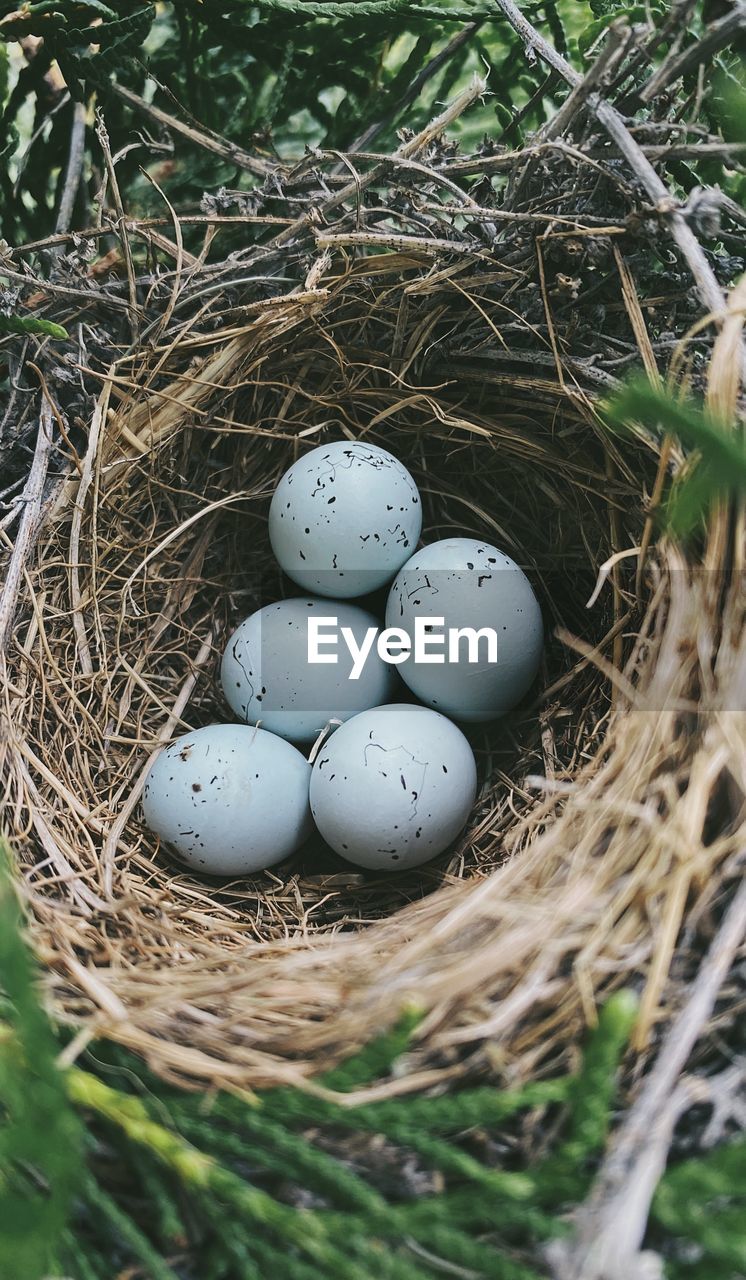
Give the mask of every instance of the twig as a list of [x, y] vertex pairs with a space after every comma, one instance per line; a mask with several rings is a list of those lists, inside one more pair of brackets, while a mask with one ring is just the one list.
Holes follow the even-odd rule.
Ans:
[[441, 238], [424, 237], [393, 232], [363, 231], [328, 234], [324, 232], [316, 233], [316, 242], [319, 247], [326, 248], [369, 246], [405, 251], [409, 250], [463, 255], [486, 256], [477, 246], [472, 246]]
[[[727, 158], [735, 157], [746, 151], [746, 144], [737, 142], [713, 142], [697, 144], [638, 144], [640, 153], [650, 160], [677, 158], [696, 160], [700, 156], [721, 155]], [[447, 161], [438, 172], [465, 176], [478, 173], [489, 174], [512, 171], [516, 161], [516, 151], [507, 151], [493, 155], [465, 157]], [[548, 147], [561, 145], [559, 140], [555, 142], [546, 142], [525, 148], [523, 154], [527, 156]], [[591, 164], [597, 164], [589, 150], [578, 154], [579, 158]], [[721, 201], [724, 207], [727, 198], [723, 196]]]
[[108, 134], [101, 111], [97, 110], [96, 132], [103, 155], [117, 217], [117, 229], [126, 268], [130, 306], [129, 320], [133, 341], [138, 339], [138, 302], [133, 259], [126, 228], [126, 218], [116, 175], [115, 167], [109, 144]]
[[[627, 129], [619, 112], [609, 103], [596, 94], [590, 94], [588, 105], [627, 161], [650, 198], [667, 221], [673, 238], [684, 256], [695, 282], [702, 303], [719, 324], [724, 308], [724, 298], [718, 282], [700, 245], [670, 192]], [[574, 88], [581, 84], [582, 78], [560, 54], [540, 34], [511, 0], [493, 0], [526, 45], [560, 74]]]
[[[661, 46], [667, 45], [669, 52], [679, 50], [681, 40], [689, 28], [692, 15], [700, 0], [672, 0], [667, 15], [658, 25], [652, 27], [647, 38], [634, 48], [611, 86], [612, 91], [620, 93], [625, 84], [635, 85], [640, 74], [647, 74], [653, 62], [653, 56]], [[635, 101], [635, 91], [633, 87], [624, 97], [625, 103]]]
[[70, 227], [81, 176], [84, 158], [86, 118], [86, 107], [84, 102], [75, 102], [74, 107], [67, 167], [54, 231], [58, 234], [66, 233]]
[[570, 228], [569, 235], [578, 232], [591, 232], [593, 236], [620, 235], [628, 230], [622, 222], [611, 223], [608, 219], [582, 216], [578, 218], [567, 217], [559, 214], [543, 213], [534, 213], [490, 208], [473, 204], [452, 205], [435, 202], [423, 202], [419, 207], [427, 211], [463, 217], [468, 216], [476, 216], [510, 224], [546, 225], [550, 230], [556, 226]]
[[[108, 410], [112, 383], [109, 379], [103, 386], [92, 415], [87, 447], [72, 516], [70, 536], [70, 570], [72, 617], [80, 666], [85, 676], [93, 675], [93, 665], [85, 625], [80, 587], [80, 554], [81, 534], [87, 494], [93, 480], [94, 464], [98, 453], [99, 443]], [[113, 364], [109, 372], [113, 375], [116, 369]]]
[[729, 13], [711, 25], [701, 39], [673, 58], [665, 59], [636, 96], [641, 103], [648, 104], [670, 84], [709, 59], [714, 53], [730, 44], [734, 36], [746, 29], [746, 2], [740, 0]]
[[[12, 255], [17, 256], [31, 253], [73, 240], [94, 240], [115, 234], [109, 225], [105, 226], [92, 226], [68, 232], [51, 235], [42, 239], [13, 246], [11, 250]], [[206, 215], [179, 215], [179, 222], [183, 225], [195, 225], [199, 226], [256, 224], [261, 225], [289, 225], [295, 220], [290, 217], [270, 215]], [[172, 225], [172, 218], [160, 217], [150, 217], [139, 219], [126, 218], [125, 225], [126, 229], [133, 234], [142, 234], [155, 227]]]
[[146, 116], [163, 127], [182, 136], [197, 146], [210, 151], [236, 166], [263, 178], [278, 166], [258, 159], [233, 143], [220, 140], [181, 121], [144, 100], [125, 86], [118, 83], [112, 83], [110, 87], [112, 92], [135, 110]]
[[15, 270], [8, 265], [8, 257], [0, 258], [0, 278], [5, 277], [23, 286], [36, 288], [40, 295], [51, 294], [71, 298], [80, 306], [90, 302], [96, 302], [108, 308], [130, 312], [131, 304], [112, 293], [88, 287], [76, 288], [45, 280]]
[[724, 142], [711, 141], [691, 144], [645, 145], [641, 149], [648, 158], [655, 159], [661, 158], [697, 160], [701, 156], [723, 156], [726, 160], [736, 156], [746, 154], [746, 143], [740, 142]]
[[[568, 131], [572, 123], [593, 94], [602, 86], [607, 76], [619, 63], [630, 37], [630, 28], [624, 21], [618, 20], [607, 30], [605, 43], [600, 55], [584, 76], [579, 80], [555, 115], [544, 124], [537, 135], [536, 142], [539, 148], [544, 144], [560, 140]], [[523, 166], [514, 182], [510, 202], [511, 206], [518, 205], [534, 170], [537, 159], [542, 151], [531, 148], [527, 149]]]
[[630, 38], [630, 27], [622, 20], [616, 20], [608, 29], [606, 39], [600, 54], [582, 79], [574, 86], [562, 105], [553, 117], [542, 128], [539, 135], [542, 140], [550, 140], [561, 136], [566, 132], [574, 118], [582, 108], [592, 93], [600, 89], [606, 78], [618, 65], [621, 53]]
[[652, 1197], [665, 1162], [676, 1120], [691, 1098], [690, 1085], [678, 1083], [685, 1065], [712, 1012], [717, 996], [746, 933], [746, 882], [742, 883], [734, 896], [697, 975], [684, 1008], [670, 1025], [657, 1059], [646, 1078], [643, 1089], [622, 1123], [612, 1149], [604, 1161], [589, 1197], [576, 1216], [576, 1230], [573, 1242], [555, 1244], [550, 1259], [560, 1280], [625, 1280], [643, 1273], [637, 1262]]
[[45, 398], [41, 407], [34, 456], [21, 499], [24, 508], [0, 597], [0, 657], [6, 652], [11, 627], [15, 613], [22, 576], [39, 530], [44, 487], [52, 448], [52, 410]]

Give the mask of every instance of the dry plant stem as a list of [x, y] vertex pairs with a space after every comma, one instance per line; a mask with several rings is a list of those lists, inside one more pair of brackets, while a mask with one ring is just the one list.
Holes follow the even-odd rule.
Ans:
[[7, 277], [15, 283], [25, 286], [35, 285], [42, 297], [48, 294], [70, 299], [82, 307], [89, 303], [97, 303], [105, 309], [130, 312], [130, 304], [115, 294], [92, 288], [75, 288], [35, 277], [29, 273], [17, 271], [10, 266], [8, 258], [0, 257], [0, 275]]
[[741, 882], [728, 908], [698, 974], [685, 1005], [668, 1030], [655, 1063], [642, 1084], [640, 1095], [625, 1117], [599, 1173], [590, 1196], [576, 1216], [576, 1229], [572, 1243], [558, 1243], [554, 1257], [557, 1276], [564, 1280], [629, 1280], [630, 1276], [641, 1274], [638, 1251], [646, 1228], [650, 1203], [665, 1162], [675, 1122], [689, 1097], [687, 1086], [678, 1083], [697, 1040], [703, 1033], [727, 974], [746, 935], [746, 882]]
[[[741, 370], [738, 354], [742, 346], [744, 325], [746, 318], [746, 274], [730, 291], [725, 319], [714, 345], [709, 370], [706, 401], [709, 409], [720, 420], [731, 424], [734, 431], [743, 430], [743, 415], [739, 413], [739, 395], [742, 383]], [[724, 509], [721, 519], [711, 521], [704, 563], [706, 570], [711, 572], [728, 560], [729, 523], [728, 512]], [[743, 550], [744, 503], [742, 498], [735, 506], [736, 536], [733, 540], [733, 570], [738, 574]]]
[[41, 797], [23, 761], [19, 761], [16, 766], [19, 779], [27, 790], [32, 810], [32, 823], [41, 848], [59, 878], [59, 882], [66, 887], [79, 912], [88, 917], [93, 912], [106, 911], [106, 904], [89, 886], [75, 869], [61, 848], [53, 830], [44, 815]]
[[[587, 105], [605, 129], [631, 167], [647, 194], [667, 221], [672, 235], [688, 264], [704, 307], [719, 320], [723, 307], [723, 295], [716, 278], [698, 241], [667, 188], [627, 129], [621, 116], [611, 104], [594, 93], [588, 97]], [[493, 0], [519, 35], [528, 49], [532, 50], [560, 74], [573, 89], [582, 85], [582, 78], [571, 66], [540, 34], [511, 0]]]
[[113, 159], [110, 149], [108, 135], [101, 112], [97, 111], [96, 132], [103, 155], [117, 217], [116, 224], [126, 268], [129, 294], [130, 308], [129, 318], [133, 343], [137, 341], [138, 331], [138, 304], [134, 265], [126, 227], [126, 220]]
[[676, 81], [699, 65], [708, 61], [714, 53], [728, 46], [738, 34], [746, 29], [746, 3], [740, 0], [726, 15], [710, 25], [701, 39], [682, 52], [664, 60], [640, 91], [638, 97], [642, 103], [648, 104], [668, 86]]
[[[324, 248], [354, 247], [367, 245], [398, 250], [418, 250], [435, 253], [452, 253], [460, 251], [452, 241], [430, 237], [362, 230], [337, 233], [317, 232], [315, 238], [318, 246]], [[470, 246], [464, 251], [470, 256], [487, 258], [487, 254], [481, 255], [479, 250]]]
[[34, 456], [22, 496], [23, 512], [0, 595], [0, 659], [6, 653], [17, 605], [21, 582], [40, 527], [43, 495], [52, 447], [52, 429], [53, 413], [45, 397], [41, 404]]
[[[633, 276], [616, 244], [613, 251], [622, 286], [623, 297], [647, 376], [653, 385], [660, 385], [661, 379]], [[639, 602], [642, 598], [642, 580], [648, 553], [653, 534], [656, 513], [662, 495], [671, 444], [670, 437], [665, 437], [662, 443], [659, 464], [651, 495], [649, 510], [641, 536], [634, 589]]]
[[[737, 156], [743, 153], [746, 144], [714, 142], [686, 145], [638, 144], [640, 153], [648, 159], [686, 158], [691, 159], [710, 154], [729, 156]], [[516, 152], [506, 151], [493, 155], [467, 157], [450, 160], [437, 170], [439, 173], [466, 176], [477, 173], [492, 174], [512, 171], [516, 161]], [[729, 197], [722, 193], [718, 197], [722, 207], [740, 224], [746, 217], [746, 213]], [[596, 164], [591, 151], [576, 151], [578, 160], [590, 164]], [[524, 153], [527, 157], [532, 151], [538, 152], [552, 144], [545, 142], [526, 147]], [[561, 142], [558, 138], [553, 145], [560, 146]]]
[[[683, 159], [696, 160], [702, 157], [711, 156], [721, 156], [727, 162], [732, 162], [746, 153], [746, 144], [742, 142], [720, 142], [715, 141], [683, 145], [670, 144], [666, 145], [645, 145], [641, 149], [646, 156], [651, 159]], [[728, 198], [723, 195], [721, 201], [724, 208]]]
[[68, 160], [55, 228], [56, 235], [67, 233], [70, 226], [83, 167], [85, 148], [86, 106], [84, 102], [74, 102], [73, 115]]
[[616, 65], [621, 51], [628, 41], [630, 34], [630, 27], [623, 20], [616, 20], [609, 28], [605, 42], [600, 54], [583, 78], [578, 81], [558, 111], [539, 132], [539, 139], [546, 141], [558, 138], [565, 134], [578, 113], [587, 102], [590, 95], [600, 89]]
[[236, 145], [217, 138], [177, 119], [152, 104], [146, 102], [131, 90], [120, 84], [113, 82], [110, 87], [111, 91], [124, 102], [162, 127], [180, 135], [194, 144], [219, 156], [223, 159], [262, 178], [276, 166], [256, 158]]
[[[289, 225], [294, 222], [293, 218], [268, 215], [196, 215], [182, 214], [178, 216], [181, 225], [211, 226], [230, 225]], [[77, 229], [73, 232], [52, 235], [39, 240], [13, 246], [11, 254], [20, 256], [67, 243], [70, 239], [83, 240], [100, 239], [113, 234], [110, 226], [96, 226]], [[163, 217], [151, 217], [139, 219], [126, 218], [125, 229], [133, 234], [142, 234], [152, 228], [172, 225], [172, 219]]]
[[[90, 647], [86, 631], [80, 585], [81, 530], [87, 495], [93, 480], [93, 471], [98, 452], [101, 432], [108, 410], [112, 384], [110, 380], [104, 384], [92, 416], [87, 446], [72, 515], [70, 538], [70, 558], [71, 594], [73, 613], [73, 624], [75, 628], [79, 663], [85, 676], [92, 676], [93, 670]], [[115, 372], [115, 365], [108, 373], [113, 376]]]

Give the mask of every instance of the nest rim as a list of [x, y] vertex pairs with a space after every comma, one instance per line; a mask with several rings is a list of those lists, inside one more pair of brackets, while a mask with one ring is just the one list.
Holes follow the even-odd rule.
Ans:
[[[424, 1008], [407, 1089], [494, 1063], [509, 1080], [539, 1072], [594, 1015], [600, 994], [634, 978], [643, 993], [635, 1047], [644, 1052], [658, 1020], [677, 933], [690, 910], [704, 919], [733, 875], [739, 827], [709, 838], [705, 815], [722, 778], [708, 774], [702, 746], [681, 735], [681, 706], [694, 706], [711, 739], [741, 656], [738, 599], [724, 571], [733, 532], [720, 512], [709, 525], [710, 576], [670, 544], [652, 542], [648, 498], [671, 457], [646, 433], [615, 442], [600, 428], [592, 398], [566, 378], [563, 368], [489, 380], [477, 359], [461, 383], [409, 375], [437, 329], [481, 310], [467, 288], [449, 295], [444, 322], [433, 255], [407, 247], [340, 263], [324, 252], [303, 288], [233, 314], [229, 323], [203, 334], [193, 327], [115, 362], [104, 375], [86, 446], [47, 515], [9, 677], [13, 730], [5, 746], [10, 801], [35, 939], [48, 965], [55, 1012], [85, 1038], [103, 1034], [136, 1050], [167, 1077], [235, 1086], [300, 1081], [392, 1021], [406, 1003]], [[521, 708], [531, 744], [516, 764], [507, 796], [485, 808], [454, 853], [417, 877], [433, 886], [360, 926], [355, 906], [317, 928], [328, 883], [308, 895], [292, 876], [279, 894], [223, 886], [219, 893], [147, 854], [135, 810], [149, 755], [193, 715], [223, 718], [204, 677], [230, 624], [227, 607], [214, 627], [204, 596], [235, 574], [242, 553], [237, 521], [261, 529], [272, 487], [299, 447], [318, 444], [324, 430], [373, 439], [410, 465], [429, 503], [428, 540], [451, 530], [489, 537], [542, 580], [556, 544], [539, 554], [520, 537], [559, 492], [573, 494], [572, 558], [586, 557], [542, 692], [543, 705], [577, 681], [576, 702], [543, 714], [536, 746], [536, 703]], [[497, 512], [473, 498], [494, 484], [479, 452], [506, 460], [524, 483]], [[583, 638], [575, 627], [603, 564], [606, 626]], [[683, 872], [671, 842], [682, 826], [669, 775], [686, 780], [684, 806], [693, 823]], [[641, 307], [620, 267], [620, 296], [637, 340]], [[572, 767], [556, 751], [557, 724], [574, 715]], [[100, 797], [100, 767], [113, 746], [121, 757]], [[622, 565], [633, 546], [647, 554], [645, 575]], [[543, 763], [535, 793], [525, 786], [529, 756]], [[235, 623], [239, 605], [254, 588], [239, 578], [230, 607]], [[308, 381], [310, 352], [328, 380], [320, 389]], [[717, 679], [707, 676], [703, 654], [721, 657]], [[467, 458], [457, 488], [452, 481], [457, 455]], [[140, 661], [157, 654], [157, 666], [144, 676]], [[464, 253], [461, 268], [473, 274], [473, 255]]]

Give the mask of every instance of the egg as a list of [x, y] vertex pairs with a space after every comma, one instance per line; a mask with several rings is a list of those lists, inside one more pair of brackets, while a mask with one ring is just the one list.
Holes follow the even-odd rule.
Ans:
[[196, 871], [219, 876], [245, 876], [275, 865], [297, 850], [312, 830], [309, 803], [310, 765], [293, 745], [262, 729], [230, 724], [213, 724], [185, 734], [163, 749], [152, 764], [143, 789], [142, 807], [146, 825], [170, 847], [180, 861]]
[[[411, 652], [398, 668], [403, 680], [420, 700], [457, 719], [472, 722], [489, 720], [504, 715], [524, 696], [538, 672], [542, 654], [543, 631], [540, 607], [527, 576], [507, 554], [488, 544], [471, 538], [450, 538], [430, 544], [414, 554], [401, 569], [390, 589], [386, 610], [386, 628], [401, 628], [414, 646], [417, 627], [430, 626], [429, 654]], [[465, 636], [453, 641], [453, 632], [467, 628], [484, 633], [477, 643]]]
[[[345, 720], [364, 709], [386, 702], [393, 696], [398, 683], [395, 670], [379, 657], [373, 640], [381, 629], [374, 615], [354, 604], [309, 598], [294, 598], [267, 605], [244, 620], [229, 639], [222, 659], [221, 680], [225, 697], [235, 714], [248, 723], [261, 722], [264, 728], [295, 742], [311, 743], [331, 719]], [[367, 642], [368, 652], [364, 662], [358, 662], [359, 674], [353, 679], [353, 653], [362, 654]], [[320, 656], [321, 662], [309, 661], [309, 637], [314, 645], [310, 657]]]
[[336, 852], [357, 865], [374, 870], [400, 871], [418, 866], [445, 850], [464, 827], [476, 798], [477, 774], [473, 752], [463, 733], [445, 717], [423, 706], [391, 704], [362, 712], [337, 729], [321, 749], [314, 764], [310, 784], [311, 811], [321, 835]]
[[390, 581], [416, 547], [421, 532], [422, 514], [419, 494], [412, 476], [394, 456], [377, 446], [344, 440], [318, 447], [297, 461], [283, 476], [273, 496], [269, 514], [269, 535], [275, 557], [288, 576], [309, 592], [336, 598], [353, 598], [376, 590]]

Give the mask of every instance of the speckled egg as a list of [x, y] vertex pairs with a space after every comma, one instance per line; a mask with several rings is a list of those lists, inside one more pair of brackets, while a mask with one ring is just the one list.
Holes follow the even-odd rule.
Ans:
[[320, 751], [313, 767], [310, 790], [312, 814], [321, 834], [334, 851], [361, 867], [386, 871], [400, 871], [420, 865], [445, 850], [463, 829], [475, 801], [477, 778], [475, 759], [466, 737], [449, 719], [429, 709], [414, 705], [392, 704], [362, 712], [337, 729]]
[[284, 475], [273, 497], [269, 515], [269, 533], [273, 551], [282, 569], [304, 589], [328, 597], [349, 598], [367, 594], [388, 583], [415, 549], [420, 535], [422, 519], [420, 499], [414, 480], [402, 463], [383, 449], [361, 442], [338, 441], [317, 448], [298, 460]]
[[171, 849], [177, 858], [195, 871], [218, 876], [245, 876], [279, 863], [299, 848], [312, 829], [309, 805], [310, 765], [295, 747], [270, 732], [246, 726], [214, 724], [184, 735], [163, 749], [152, 764], [144, 786], [142, 805], [145, 822]]
[[[265, 606], [246, 619], [231, 636], [224, 653], [221, 669], [222, 689], [231, 708], [242, 720], [252, 724], [261, 721], [263, 727], [294, 742], [311, 743], [331, 719], [345, 720], [367, 708], [389, 701], [398, 684], [394, 669], [379, 658], [371, 633], [379, 634], [379, 624], [374, 615], [356, 605], [314, 598], [294, 598]], [[366, 646], [369, 656], [357, 664], [360, 674], [353, 680], [353, 652], [363, 653]], [[312, 640], [312, 653], [323, 658], [323, 662], [309, 661], [309, 636]], [[313, 640], [312, 627], [319, 639]], [[334, 656], [337, 662], [325, 661]]]
[[[432, 635], [443, 632], [443, 645], [433, 641], [428, 661], [417, 661], [413, 653], [398, 667], [402, 678], [420, 700], [461, 721], [483, 721], [502, 716], [524, 696], [538, 672], [542, 654], [543, 634], [541, 611], [530, 582], [522, 570], [508, 555], [487, 543], [467, 538], [450, 538], [427, 545], [411, 557], [398, 574], [390, 590], [386, 611], [386, 627], [402, 628], [413, 644], [417, 620], [440, 619], [432, 628]], [[470, 649], [468, 637], [462, 637], [453, 649], [448, 631], [465, 629], [494, 631], [493, 639], [486, 634]], [[440, 653], [440, 662], [431, 660]]]

